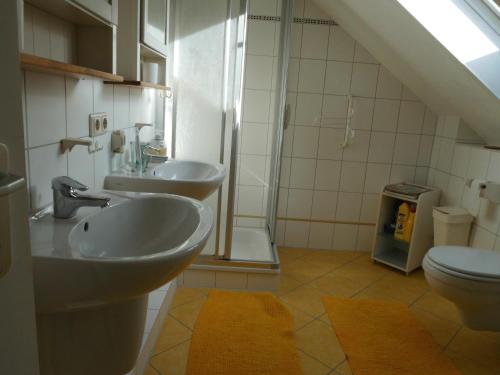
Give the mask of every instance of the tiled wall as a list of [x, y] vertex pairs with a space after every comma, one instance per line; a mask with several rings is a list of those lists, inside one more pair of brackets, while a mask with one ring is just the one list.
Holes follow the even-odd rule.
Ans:
[[478, 196], [478, 192], [466, 186], [466, 179], [476, 179], [500, 182], [500, 152], [486, 149], [476, 144], [457, 143], [457, 139], [463, 139], [463, 130], [468, 128], [456, 117], [450, 117], [440, 116], [438, 122], [433, 150], [428, 182], [429, 184], [440, 188], [442, 192], [441, 205], [465, 207], [475, 218], [472, 228], [470, 240], [470, 246], [479, 248], [500, 250], [500, 206]]
[[[52, 202], [51, 178], [61, 175], [67, 175], [89, 186], [91, 190], [102, 190], [104, 178], [109, 171], [120, 166], [127, 161], [129, 153], [113, 156], [110, 146], [111, 132], [115, 129], [125, 129], [128, 145], [135, 135], [133, 125], [137, 122], [151, 122], [154, 114], [154, 91], [129, 88], [103, 84], [102, 81], [82, 80], [35, 72], [25, 71], [24, 76], [23, 98], [25, 126], [25, 144], [31, 208], [35, 210]], [[57, 18], [26, 5], [25, 10], [24, 41], [24, 51], [61, 61], [70, 62], [73, 48], [72, 39], [72, 26]], [[77, 146], [69, 153], [60, 154], [59, 141], [66, 137], [84, 138], [89, 136], [88, 119], [91, 112], [107, 112], [109, 120], [108, 132], [104, 135], [94, 138], [104, 147], [100, 152], [89, 153], [87, 147]], [[146, 129], [141, 132], [141, 140], [148, 140], [153, 132]]]
[[[270, 172], [271, 165], [270, 161], [276, 126], [274, 122], [274, 100], [278, 65], [280, 22], [275, 20], [248, 19], [247, 36], [246, 64], [245, 69], [243, 121], [239, 140], [238, 157], [236, 220], [236, 226], [264, 228], [265, 223], [264, 216], [266, 215]], [[269, 1], [250, 1], [249, 14], [253, 16], [279, 16], [281, 12], [280, 3], [275, 0]]]
[[[291, 125], [285, 132], [278, 213], [278, 243], [285, 246], [336, 249], [370, 250], [376, 216], [379, 193], [385, 184], [399, 181], [426, 183], [437, 118], [428, 108], [358, 43], [340, 27], [326, 22], [315, 24], [296, 22], [292, 25], [292, 48], [289, 68], [288, 101], [293, 107]], [[343, 149], [340, 145], [344, 138], [349, 93], [355, 96], [352, 123], [355, 133], [354, 143]], [[329, 20], [312, 2], [296, 2], [295, 17]]]

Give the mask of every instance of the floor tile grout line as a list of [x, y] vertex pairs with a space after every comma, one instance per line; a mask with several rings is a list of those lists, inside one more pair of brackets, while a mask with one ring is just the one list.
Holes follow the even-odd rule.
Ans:
[[192, 334], [193, 332], [193, 328], [191, 328], [174, 316], [169, 312], [168, 315], [170, 317], [176, 321], [184, 327], [188, 329]]
[[304, 350], [296, 346], [296, 349], [301, 352], [308, 356], [310, 358], [320, 363], [326, 367], [330, 370], [334, 370], [335, 367], [332, 367], [328, 365], [312, 355], [308, 353]]
[[444, 351], [448, 350], [448, 349], [451, 344], [459, 334], [464, 328], [464, 325], [462, 325], [455, 333], [450, 339], [446, 345], [445, 346], [443, 350]]
[[192, 340], [191, 336], [190, 338], [183, 340], [180, 342], [170, 347], [169, 348], [153, 354], [153, 355], [150, 356], [149, 362], [152, 366], [151, 360], [160, 355], [172, 350], [185, 343]]

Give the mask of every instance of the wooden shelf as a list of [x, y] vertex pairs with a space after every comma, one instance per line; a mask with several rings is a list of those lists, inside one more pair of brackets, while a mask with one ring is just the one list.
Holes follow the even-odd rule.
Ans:
[[22, 69], [45, 72], [55, 74], [62, 75], [78, 79], [87, 78], [97, 79], [115, 82], [123, 82], [123, 78], [122, 76], [81, 66], [61, 62], [25, 53], [20, 53]]
[[103, 83], [108, 84], [121, 85], [138, 88], [153, 88], [158, 90], [167, 91], [171, 91], [170, 87], [164, 85], [156, 84], [151, 83], [143, 81], [125, 80], [121, 82], [111, 81], [106, 81]]

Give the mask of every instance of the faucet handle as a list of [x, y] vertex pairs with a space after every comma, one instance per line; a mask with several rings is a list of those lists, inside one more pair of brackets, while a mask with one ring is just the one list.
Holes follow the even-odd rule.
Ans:
[[75, 190], [84, 191], [89, 190], [87, 186], [67, 176], [60, 176], [52, 179], [52, 189], [62, 191], [68, 191]]

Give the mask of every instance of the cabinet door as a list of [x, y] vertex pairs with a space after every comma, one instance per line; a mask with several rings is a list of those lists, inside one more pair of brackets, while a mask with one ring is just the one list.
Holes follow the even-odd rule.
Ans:
[[118, 11], [117, 13], [118, 0], [65, 0], [71, 2], [85, 9], [103, 19], [107, 21], [116, 25], [118, 24]]
[[144, 44], [162, 54], [166, 56], [167, 50], [167, 41], [168, 37], [167, 33], [168, 17], [168, 0], [142, 0], [142, 5], [141, 9], [142, 13], [141, 22], [141, 40]]

